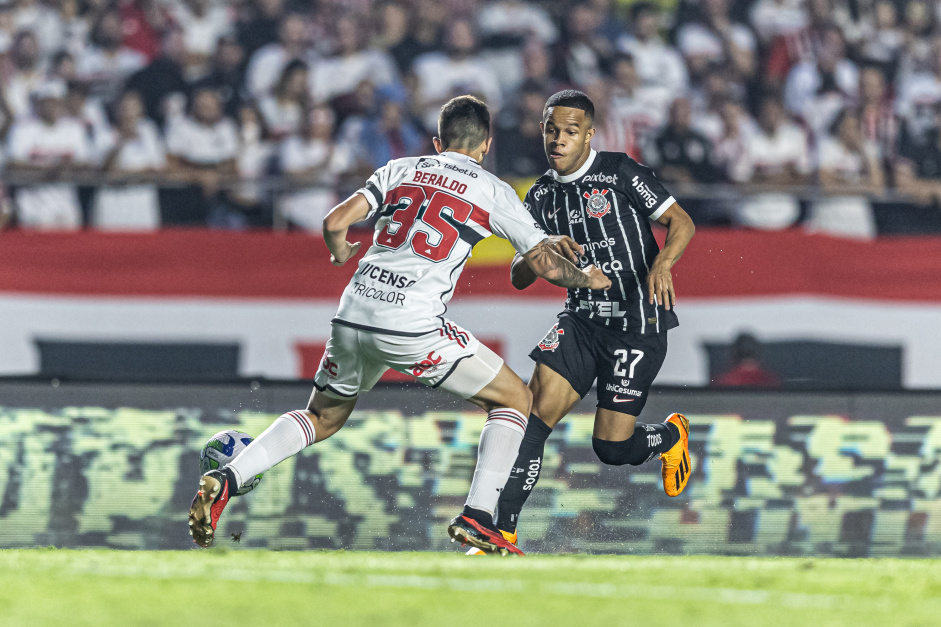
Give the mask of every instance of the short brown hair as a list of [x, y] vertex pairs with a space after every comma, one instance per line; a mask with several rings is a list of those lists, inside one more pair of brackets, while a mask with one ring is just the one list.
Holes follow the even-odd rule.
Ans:
[[490, 136], [490, 125], [491, 117], [487, 104], [469, 94], [451, 99], [442, 107], [438, 120], [438, 134], [444, 148], [469, 150], [477, 147]]

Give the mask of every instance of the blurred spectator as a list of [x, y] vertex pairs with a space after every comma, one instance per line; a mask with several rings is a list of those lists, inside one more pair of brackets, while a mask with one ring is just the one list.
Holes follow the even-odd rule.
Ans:
[[481, 36], [492, 44], [506, 43], [507, 38], [521, 40], [532, 37], [546, 44], [553, 44], [558, 38], [559, 34], [555, 24], [543, 8], [533, 3], [520, 0], [493, 0], [484, 4], [477, 14], [477, 23]]
[[859, 82], [857, 69], [854, 63], [846, 58], [845, 44], [841, 31], [834, 25], [830, 25], [823, 31], [822, 38], [816, 49], [816, 61], [805, 61], [795, 66], [788, 75], [784, 95], [786, 107], [794, 114], [802, 116], [816, 133], [820, 133], [831, 123], [835, 116], [845, 105], [848, 100], [855, 99]]
[[613, 63], [613, 81], [611, 89], [611, 110], [629, 125], [634, 139], [638, 146], [649, 142], [666, 121], [666, 112], [667, 104], [663, 100], [665, 93], [662, 89], [642, 86], [638, 78], [635, 60], [629, 55], [622, 53], [616, 56]]
[[349, 117], [342, 124], [339, 135], [339, 141], [351, 154], [352, 158], [361, 164], [364, 172], [372, 172], [391, 160], [419, 154], [425, 146], [423, 135], [407, 117], [404, 107], [404, 99], [392, 89], [386, 88], [377, 94], [377, 106], [366, 114]]
[[502, 103], [500, 87], [494, 74], [476, 56], [478, 46], [475, 32], [469, 21], [457, 19], [450, 23], [446, 31], [444, 52], [430, 52], [417, 58], [413, 69], [418, 81], [418, 94], [423, 123], [429, 132], [436, 132], [438, 111], [443, 104], [455, 95], [468, 94], [480, 96], [489, 106], [493, 115], [498, 112]]
[[4, 81], [4, 89], [8, 106], [15, 116], [26, 115], [30, 110], [30, 94], [43, 82], [45, 73], [40, 60], [40, 51], [38, 40], [33, 32], [28, 30], [18, 32], [13, 41], [9, 56], [10, 66]]
[[147, 57], [138, 51], [123, 45], [122, 21], [120, 13], [115, 10], [106, 10], [98, 19], [91, 33], [91, 45], [81, 52], [76, 61], [78, 77], [91, 84], [93, 94], [111, 99], [121, 87], [121, 82], [147, 63]]
[[415, 59], [422, 54], [432, 51], [436, 46], [417, 39], [414, 34], [413, 14], [406, 5], [390, 2], [383, 5], [381, 11], [381, 30], [379, 39], [382, 47], [389, 53], [395, 62], [401, 74], [407, 74], [410, 70]]
[[888, 162], [894, 154], [897, 140], [899, 123], [889, 96], [884, 73], [878, 66], [867, 66], [860, 71], [859, 103], [860, 115], [864, 139], [876, 145], [884, 163]]
[[367, 81], [378, 87], [398, 84], [398, 71], [392, 58], [388, 53], [375, 49], [367, 49], [361, 29], [353, 17], [342, 17], [335, 22], [337, 51], [335, 55], [320, 60], [313, 66], [312, 87], [313, 98], [319, 103], [328, 102], [351, 94], [362, 81]]
[[762, 41], [766, 43], [771, 43], [778, 38], [784, 38], [796, 35], [808, 25], [809, 17], [805, 9], [803, 0], [758, 0], [751, 8], [751, 22]]
[[236, 25], [238, 40], [242, 47], [247, 58], [251, 58], [257, 50], [269, 44], [276, 43], [278, 39], [285, 7], [285, 0], [248, 0], [243, 4], [241, 14]]
[[[0, 3], [0, 55], [6, 55], [9, 51], [12, 45], [16, 30], [13, 7], [12, 3]], [[5, 191], [0, 187], [0, 192]]]
[[67, 87], [60, 81], [51, 81], [37, 86], [32, 95], [35, 104], [36, 116], [18, 118], [8, 136], [6, 173], [11, 179], [22, 181], [36, 181], [36, 184], [21, 184], [16, 191], [16, 207], [18, 223], [24, 228], [53, 229], [76, 229], [82, 226], [82, 213], [75, 185], [71, 183], [44, 182], [59, 179], [67, 179], [86, 167], [91, 151], [82, 125], [75, 120], [64, 116], [64, 102]]
[[905, 35], [903, 30], [899, 27], [896, 3], [891, 0], [876, 0], [873, 10], [873, 23], [871, 31], [862, 44], [862, 57], [868, 61], [881, 64], [885, 69], [892, 69], [905, 44]]
[[[737, 162], [730, 165], [730, 177], [737, 182], [750, 182], [781, 187], [800, 185], [807, 181], [810, 170], [810, 159], [807, 138], [803, 130], [789, 119], [783, 105], [775, 95], [769, 95], [762, 100], [758, 129], [744, 137], [745, 149]], [[799, 204], [794, 196], [783, 191], [757, 194], [746, 199], [739, 208], [737, 218], [741, 225], [764, 229], [778, 229], [790, 226], [798, 219], [800, 212]]]
[[98, 188], [95, 198], [92, 222], [98, 229], [117, 230], [144, 230], [160, 228], [160, 208], [157, 187], [146, 180], [162, 173], [166, 165], [165, 151], [157, 126], [144, 116], [143, 99], [135, 92], [127, 92], [119, 100], [116, 109], [115, 126], [108, 136], [108, 148], [102, 166], [111, 185]]
[[89, 164], [100, 165], [103, 161], [108, 149], [111, 127], [104, 108], [99, 100], [89, 97], [88, 88], [84, 83], [72, 81], [67, 84], [67, 93], [64, 103], [64, 114], [82, 124], [91, 149], [88, 160]]
[[153, 61], [145, 68], [130, 77], [126, 85], [127, 89], [139, 93], [143, 100], [147, 116], [164, 128], [167, 118], [182, 115], [188, 90], [184, 74], [185, 52], [182, 31], [172, 28], [163, 38], [161, 55]]
[[184, 46], [186, 53], [186, 68], [189, 76], [199, 76], [203, 74], [220, 38], [232, 34], [234, 16], [232, 7], [222, 3], [215, 3], [211, 0], [181, 0], [173, 5], [172, 16], [183, 32]]
[[642, 86], [661, 89], [663, 102], [667, 103], [684, 94], [688, 87], [688, 73], [681, 56], [674, 48], [663, 41], [658, 34], [660, 26], [660, 14], [655, 4], [648, 2], [638, 2], [633, 5], [631, 10], [634, 29], [633, 35], [623, 37], [619, 42], [619, 48], [632, 56], [635, 62], [635, 68]]
[[280, 212], [289, 223], [306, 230], [320, 232], [324, 218], [338, 200], [334, 190], [338, 174], [347, 168], [349, 159], [331, 140], [334, 128], [334, 114], [327, 107], [317, 107], [305, 118], [302, 133], [289, 138], [282, 144], [280, 154], [281, 167], [290, 179], [298, 185], [317, 185], [283, 195], [280, 204]]
[[757, 339], [751, 334], [744, 333], [737, 336], [731, 348], [732, 365], [729, 370], [716, 376], [712, 382], [712, 387], [743, 387], [780, 388], [782, 383], [779, 376], [762, 364], [761, 357], [761, 347]]
[[781, 102], [773, 94], [763, 98], [758, 127], [745, 138], [746, 151], [742, 161], [733, 166], [732, 179], [739, 182], [751, 182], [778, 185], [798, 185], [806, 182], [810, 169], [809, 151], [805, 132], [789, 118]]
[[276, 145], [266, 127], [263, 118], [256, 108], [244, 103], [238, 112], [239, 128], [239, 144], [236, 167], [237, 175], [240, 183], [221, 196], [227, 201], [225, 206], [221, 206], [216, 209], [216, 216], [210, 216], [220, 226], [239, 228], [263, 226], [268, 227], [272, 226], [272, 216], [264, 188], [260, 184], [265, 176], [271, 174]]
[[35, 34], [38, 42], [41, 58], [47, 58], [60, 48], [63, 40], [62, 23], [56, 10], [40, 0], [15, 0], [10, 3], [14, 5], [13, 10], [13, 26], [15, 31], [23, 31], [27, 30]]
[[645, 163], [656, 170], [658, 177], [670, 182], [693, 183], [707, 183], [716, 181], [716, 171], [713, 160], [710, 142], [706, 137], [692, 128], [691, 104], [687, 98], [679, 98], [673, 102], [670, 108], [669, 123], [643, 152]]
[[310, 109], [309, 78], [308, 66], [302, 61], [292, 59], [283, 70], [273, 92], [260, 99], [258, 107], [269, 133], [276, 139], [281, 139], [287, 136], [298, 132], [302, 119]]
[[117, 4], [120, 12], [121, 30], [123, 34], [123, 45], [144, 55], [146, 62], [152, 61], [159, 54], [161, 42], [164, 35], [171, 26], [171, 17], [161, 0], [127, 0]]
[[829, 196], [813, 203], [806, 225], [809, 230], [850, 237], [870, 238], [875, 236], [875, 222], [868, 199], [860, 194], [881, 195], [884, 190], [884, 178], [880, 154], [876, 144], [865, 140], [858, 111], [845, 108], [831, 125], [830, 134], [821, 141], [819, 152], [819, 177], [822, 188]]
[[941, 107], [936, 107], [934, 125], [928, 129], [920, 129], [917, 133], [912, 131], [911, 125], [907, 120], [902, 126], [894, 171], [896, 187], [900, 193], [913, 197], [921, 204], [941, 205]]
[[677, 47], [685, 59], [690, 74], [696, 77], [705, 76], [710, 65], [727, 63], [739, 77], [751, 78], [756, 70], [757, 42], [750, 28], [740, 23], [733, 22], [729, 15], [729, 0], [704, 0], [699, 6], [702, 16], [701, 20], [683, 25], [677, 32]]
[[642, 160], [641, 155], [640, 140], [635, 132], [634, 121], [630, 115], [625, 115], [622, 110], [614, 106], [609, 85], [605, 80], [599, 79], [592, 82], [585, 87], [585, 92], [593, 102], [595, 110], [594, 123], [595, 133], [592, 139], [592, 147], [597, 150], [623, 152], [638, 160]]
[[931, 44], [928, 50], [932, 53], [915, 69], [908, 69], [900, 73], [898, 86], [897, 107], [899, 114], [917, 128], [919, 124], [919, 114], [926, 114], [924, 120], [927, 125], [933, 124], [933, 109], [936, 104], [941, 103], [941, 34], [930, 39]]
[[905, 77], [919, 72], [930, 71], [934, 63], [932, 51], [932, 33], [935, 25], [929, 2], [921, 0], [909, 0], [904, 6], [905, 51], [899, 60], [899, 77]]
[[197, 185], [202, 197], [190, 193], [179, 197], [173, 221], [185, 223], [205, 223], [208, 216], [214, 226], [238, 226], [239, 220], [223, 203], [219, 192], [222, 184], [235, 179], [239, 142], [239, 133], [233, 120], [224, 116], [221, 99], [218, 93], [209, 89], [201, 89], [193, 94], [190, 115], [171, 118], [167, 124], [166, 141], [169, 168], [179, 179]]
[[309, 56], [307, 46], [307, 26], [302, 15], [292, 13], [285, 16], [280, 22], [278, 42], [265, 45], [252, 54], [246, 72], [246, 87], [249, 94], [255, 98], [259, 98], [269, 93], [276, 83], [284, 67], [292, 60], [307, 61]]
[[721, 127], [718, 135], [714, 140], [714, 159], [717, 167], [724, 176], [724, 180], [734, 180], [735, 175], [743, 176], [744, 172], [735, 172], [734, 168], [748, 160], [747, 153], [750, 141], [750, 136], [758, 131], [757, 124], [740, 104], [734, 100], [726, 98], [717, 107]]
[[244, 57], [242, 46], [234, 36], [229, 35], [219, 38], [211, 63], [209, 74], [192, 84], [192, 90], [207, 88], [215, 90], [221, 97], [226, 115], [233, 118], [237, 118], [242, 102], [242, 93], [244, 88], [242, 68]]
[[496, 171], [499, 176], [509, 178], [536, 178], [547, 170], [547, 165], [542, 134], [540, 128], [546, 98], [541, 86], [535, 82], [528, 82], [521, 87], [513, 101], [513, 105], [504, 109], [495, 121], [494, 148], [496, 159]]
[[444, 45], [446, 26], [451, 18], [446, 3], [439, 0], [417, 0], [413, 17], [413, 36], [420, 46], [425, 47], [428, 52], [441, 49]]
[[81, 13], [83, 8], [78, 0], [59, 0], [59, 15], [62, 26], [62, 40], [55, 43], [54, 54], [60, 54], [63, 50], [73, 54], [81, 54], [88, 44], [90, 29], [89, 21]]
[[598, 35], [598, 30], [601, 24], [602, 14], [590, 4], [583, 3], [571, 6], [564, 22], [565, 32], [553, 48], [554, 62], [553, 74], [564, 82], [583, 88], [593, 82], [601, 79], [604, 67], [613, 53], [612, 46], [608, 40]]
[[565, 84], [559, 80], [552, 74], [551, 55], [547, 46], [535, 40], [531, 40], [521, 49], [522, 73], [521, 85], [528, 83], [539, 85], [543, 94], [547, 96], [567, 88]]

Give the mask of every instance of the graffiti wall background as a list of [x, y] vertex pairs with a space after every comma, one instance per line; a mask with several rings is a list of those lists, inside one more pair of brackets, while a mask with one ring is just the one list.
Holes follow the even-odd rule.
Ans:
[[[525, 550], [558, 552], [885, 556], [941, 554], [941, 415], [910, 415], [875, 421], [842, 414], [789, 413], [787, 403], [774, 403], [774, 412], [761, 394], [744, 394], [709, 402], [738, 406], [738, 412], [688, 412], [695, 473], [684, 495], [672, 500], [662, 493], [658, 461], [639, 467], [607, 467], [598, 462], [591, 448], [591, 413], [569, 417], [549, 438], [542, 478], [524, 513], [520, 529]], [[44, 545], [163, 549], [191, 547], [185, 516], [196, 482], [199, 447], [215, 432], [232, 426], [257, 436], [280, 412], [197, 404], [200, 391], [190, 392], [186, 407], [154, 409], [162, 397], [169, 408], [177, 395], [169, 388], [149, 395], [144, 408], [79, 405], [29, 407], [21, 404], [0, 407], [0, 548]], [[364, 409], [337, 435], [270, 471], [255, 492], [233, 501], [222, 521], [220, 539], [241, 532], [241, 545], [282, 549], [430, 550], [448, 548], [445, 523], [460, 510], [470, 482], [483, 415], [475, 412], [406, 408], [400, 410]], [[661, 394], [653, 405], [697, 405], [680, 394]], [[807, 398], [795, 398], [794, 405], [808, 406]], [[379, 390], [373, 394], [374, 404], [383, 404]]]

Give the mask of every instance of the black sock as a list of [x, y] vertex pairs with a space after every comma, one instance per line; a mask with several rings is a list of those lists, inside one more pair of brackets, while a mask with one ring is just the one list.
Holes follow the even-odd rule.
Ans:
[[489, 512], [464, 505], [461, 515], [473, 520], [486, 527], [490, 528], [494, 528], [493, 517]]
[[544, 454], [545, 442], [553, 430], [532, 413], [509, 479], [500, 497], [497, 510], [497, 527], [503, 531], [515, 532], [521, 511], [526, 501], [537, 482], [541, 471]]
[[679, 429], [671, 423], [661, 423], [649, 424], [637, 423], [633, 435], [625, 441], [609, 441], [592, 437], [593, 448], [602, 463], [610, 465], [640, 465], [651, 459], [656, 455], [667, 451], [674, 446], [679, 439]]

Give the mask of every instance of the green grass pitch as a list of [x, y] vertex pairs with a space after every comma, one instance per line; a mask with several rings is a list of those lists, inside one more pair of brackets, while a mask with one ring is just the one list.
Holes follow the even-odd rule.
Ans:
[[316, 625], [493, 626], [744, 625], [941, 625], [941, 560], [866, 560], [698, 557], [529, 556], [524, 558], [466, 557], [458, 553], [279, 552], [224, 547], [216, 549], [168, 552], [45, 549], [0, 551], [0, 625], [57, 625], [190, 625], [231, 627], [241, 625]]

